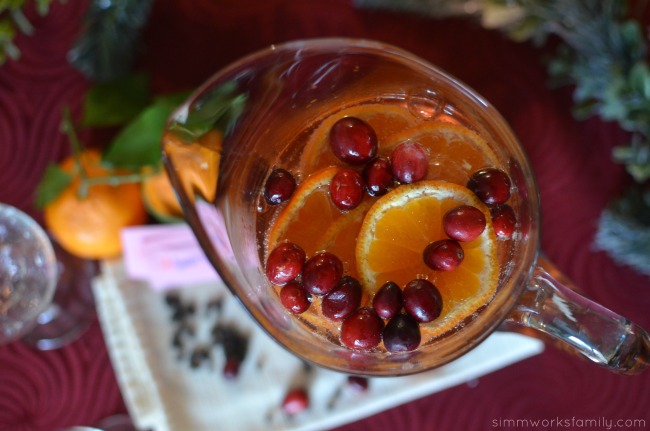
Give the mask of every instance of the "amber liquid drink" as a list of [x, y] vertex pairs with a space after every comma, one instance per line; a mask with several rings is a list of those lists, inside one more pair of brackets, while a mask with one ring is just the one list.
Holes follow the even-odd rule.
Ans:
[[[512, 205], [518, 205], [517, 192], [505, 170], [509, 166], [465, 120], [447, 106], [439, 88], [431, 87], [412, 93], [408, 91], [347, 105], [345, 101], [307, 127], [287, 147], [288, 158], [280, 155], [263, 188], [258, 223], [267, 276], [285, 307], [317, 332], [356, 350], [379, 349], [394, 353], [411, 350], [459, 330], [485, 308], [495, 294], [500, 272], [506, 273], [514, 244], [521, 235]], [[378, 67], [368, 73], [377, 87], [390, 80], [395, 71]], [[481, 186], [491, 193], [504, 193], [489, 206], [475, 194]], [[489, 180], [498, 175], [502, 181]]]
[[[524, 153], [503, 119], [485, 100], [444, 72], [400, 49], [369, 41], [326, 39], [277, 45], [233, 64], [210, 79], [171, 118], [163, 143], [168, 171], [199, 241], [227, 285], [265, 330], [282, 345], [306, 359], [337, 370], [375, 375], [391, 375], [411, 373], [441, 365], [467, 352], [505, 321], [541, 329], [590, 353], [584, 346], [598, 344], [606, 365], [623, 373], [641, 369], [647, 362], [647, 341], [644, 331], [609, 311], [598, 309], [549, 278], [538, 265], [539, 205], [536, 186]], [[573, 304], [563, 310], [550, 310], [559, 298]], [[623, 332], [630, 345], [617, 341]], [[546, 313], [529, 313], [543, 307]]]

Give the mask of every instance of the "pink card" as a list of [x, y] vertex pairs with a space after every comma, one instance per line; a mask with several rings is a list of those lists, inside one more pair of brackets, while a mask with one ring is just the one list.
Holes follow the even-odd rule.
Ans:
[[195, 284], [220, 280], [218, 275], [208, 260], [198, 243], [190, 228], [187, 224], [167, 224], [165, 225], [149, 225], [129, 227], [122, 230], [121, 235], [125, 268], [129, 278], [148, 282], [154, 290], [163, 290], [171, 288], [179, 288]]

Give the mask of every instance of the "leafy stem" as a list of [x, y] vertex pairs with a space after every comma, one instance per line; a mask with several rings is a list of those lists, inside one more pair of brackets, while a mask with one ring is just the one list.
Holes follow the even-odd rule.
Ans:
[[69, 108], [66, 104], [63, 109], [62, 114], [61, 132], [66, 135], [70, 144], [75, 162], [74, 174], [79, 174], [82, 179], [87, 178], [87, 174], [83, 165], [81, 162], [82, 144], [78, 137], [74, 124], [71, 117], [71, 113]]
[[[98, 174], [87, 163], [84, 146], [77, 132], [77, 128], [68, 105], [63, 108], [60, 130], [66, 136], [70, 146], [73, 162], [72, 169], [64, 169], [54, 162], [47, 167], [36, 191], [36, 206], [43, 208], [58, 197], [62, 192], [74, 185], [77, 199], [87, 199], [90, 187], [101, 185], [115, 186], [131, 183], [138, 183], [157, 173], [161, 165], [161, 141], [168, 119], [175, 109], [189, 96], [184, 92], [152, 97], [149, 90], [148, 77], [144, 75], [132, 75], [119, 80], [96, 85], [87, 93], [80, 127], [122, 127], [102, 153], [100, 164], [104, 171]], [[217, 88], [198, 101], [184, 124], [174, 123], [187, 138], [189, 142], [195, 141], [213, 127], [226, 132], [232, 127], [245, 107], [246, 96], [238, 91], [237, 83], [229, 82]]]
[[83, 149], [83, 145], [79, 138], [71, 116], [69, 107], [65, 106], [63, 110], [62, 117], [61, 131], [65, 133], [70, 143], [74, 160], [74, 167], [73, 174], [79, 175], [80, 183], [77, 192], [78, 199], [84, 199], [88, 196], [89, 188], [98, 185], [106, 185], [115, 186], [123, 184], [141, 182], [152, 174], [151, 173], [139, 172], [123, 174], [116, 174], [111, 168], [108, 175], [90, 177], [81, 159]]
[[[25, 15], [22, 9], [26, 6], [27, 0], [14, 0], [10, 1], [4, 0], [0, 0], [0, 67], [9, 59], [17, 60], [20, 56], [20, 51], [14, 43], [14, 39], [19, 32], [28, 36], [33, 34], [34, 28]], [[36, 0], [36, 10], [40, 16], [44, 16], [48, 13], [50, 4], [53, 0]]]
[[195, 102], [187, 117], [183, 122], [173, 121], [169, 128], [169, 130], [174, 132], [184, 140], [190, 142], [197, 140], [211, 129], [216, 127], [227, 133], [231, 130], [244, 109], [247, 99], [246, 95], [240, 92], [235, 81], [229, 81], [211, 90], [201, 98]]
[[138, 183], [143, 181], [147, 178], [153, 175], [152, 173], [136, 172], [137, 173], [123, 174], [118, 175], [114, 174], [105, 176], [99, 176], [85, 179], [85, 183], [86, 187], [89, 187], [97, 185], [105, 185], [116, 186], [131, 183]]

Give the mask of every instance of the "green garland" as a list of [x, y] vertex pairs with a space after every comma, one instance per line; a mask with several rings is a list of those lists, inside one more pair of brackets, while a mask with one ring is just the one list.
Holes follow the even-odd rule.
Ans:
[[[23, 12], [27, 0], [0, 0], [0, 65], [4, 64], [9, 59], [17, 60], [20, 56], [20, 50], [13, 42], [17, 32], [29, 35], [33, 34], [33, 27]], [[36, 9], [39, 15], [43, 16], [47, 14], [52, 0], [35, 0]]]
[[94, 82], [108, 82], [122, 78], [130, 73], [139, 47], [139, 41], [141, 30], [146, 23], [154, 0], [124, 0], [107, 2], [103, 0], [90, 0], [83, 22], [83, 35], [76, 40], [68, 55], [70, 62], [85, 75]]
[[550, 61], [548, 70], [554, 85], [574, 85], [574, 113], [579, 120], [596, 115], [604, 120], [617, 122], [622, 129], [631, 132], [631, 142], [616, 147], [613, 154], [614, 158], [625, 165], [627, 170], [637, 182], [642, 183], [650, 179], [650, 66], [647, 60], [647, 49], [643, 32], [638, 21], [628, 18], [627, 2], [619, 0], [397, 0], [357, 0], [358, 5], [366, 7], [382, 7], [422, 13], [437, 17], [442, 17], [457, 14], [469, 14], [478, 18], [486, 28], [501, 30], [517, 41], [531, 40], [538, 45], [544, 44], [550, 35], [556, 35], [564, 42], [559, 48], [555, 57]]

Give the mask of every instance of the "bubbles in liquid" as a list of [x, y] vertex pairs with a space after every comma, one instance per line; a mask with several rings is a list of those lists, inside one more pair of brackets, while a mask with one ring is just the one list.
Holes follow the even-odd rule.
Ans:
[[433, 120], [443, 112], [446, 103], [443, 97], [435, 91], [427, 88], [416, 88], [410, 90], [407, 94], [407, 104], [409, 112], [416, 117], [425, 120]]

